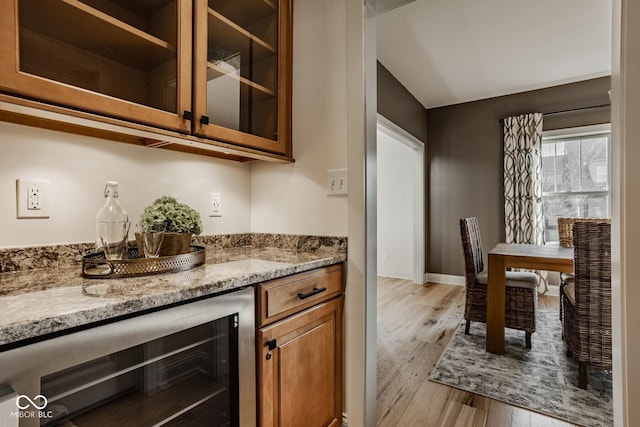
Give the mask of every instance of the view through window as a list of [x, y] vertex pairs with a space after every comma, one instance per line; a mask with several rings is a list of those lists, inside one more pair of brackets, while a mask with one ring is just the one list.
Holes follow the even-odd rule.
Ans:
[[555, 131], [552, 136], [543, 136], [542, 152], [543, 190], [543, 209], [545, 225], [545, 242], [558, 242], [557, 217], [609, 217], [610, 182], [610, 160], [609, 156], [610, 136], [610, 127], [602, 130], [579, 133], [575, 129], [562, 132]]

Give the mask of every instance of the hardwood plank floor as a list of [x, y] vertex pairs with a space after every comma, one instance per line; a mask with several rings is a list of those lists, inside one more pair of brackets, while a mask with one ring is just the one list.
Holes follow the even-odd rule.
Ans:
[[[429, 375], [463, 316], [465, 287], [439, 284], [415, 285], [408, 280], [388, 278], [378, 278], [377, 409], [378, 427], [483, 427], [570, 427], [574, 425], [471, 393], [428, 381]], [[558, 310], [558, 297], [540, 296], [540, 310]]]

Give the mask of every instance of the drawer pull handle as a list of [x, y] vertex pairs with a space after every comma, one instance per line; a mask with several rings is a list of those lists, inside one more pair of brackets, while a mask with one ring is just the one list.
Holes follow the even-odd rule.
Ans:
[[323, 292], [326, 291], [327, 288], [326, 287], [318, 288], [314, 287], [313, 290], [305, 294], [303, 293], [298, 293], [298, 295], [299, 299], [303, 300], [312, 296]]

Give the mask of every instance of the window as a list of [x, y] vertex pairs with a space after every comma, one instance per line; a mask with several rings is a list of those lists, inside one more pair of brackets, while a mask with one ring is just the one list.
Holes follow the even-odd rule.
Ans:
[[545, 132], [542, 145], [543, 199], [543, 210], [545, 226], [545, 239], [546, 243], [558, 241], [557, 217], [609, 217], [610, 181], [610, 158], [609, 154], [610, 138], [610, 126], [603, 126]]

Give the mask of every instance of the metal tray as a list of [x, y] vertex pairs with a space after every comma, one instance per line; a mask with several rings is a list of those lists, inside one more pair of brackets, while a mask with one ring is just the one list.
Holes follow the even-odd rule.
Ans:
[[191, 252], [184, 254], [154, 258], [140, 258], [137, 246], [130, 246], [128, 249], [128, 255], [129, 259], [115, 260], [107, 260], [102, 252], [87, 255], [82, 258], [82, 276], [88, 278], [98, 278], [102, 279], [113, 278], [121, 278], [142, 276], [187, 270], [204, 264], [205, 260], [205, 248], [201, 246], [191, 246]]

